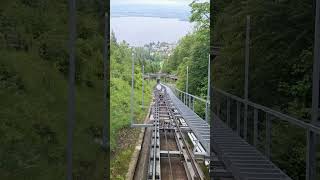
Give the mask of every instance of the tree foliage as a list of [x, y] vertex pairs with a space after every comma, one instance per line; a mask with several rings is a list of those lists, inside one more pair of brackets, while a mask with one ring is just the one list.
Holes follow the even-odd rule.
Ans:
[[178, 75], [179, 79], [177, 83], [178, 88], [185, 90], [186, 86], [186, 73], [187, 65], [189, 68], [189, 93], [204, 96], [206, 95], [207, 83], [208, 72], [209, 48], [209, 3], [207, 2], [202, 3], [195, 1], [190, 4], [192, 10], [192, 14], [190, 18], [190, 21], [195, 23], [195, 28], [194, 32], [190, 33], [184, 37], [179, 41], [177, 46], [174, 50], [172, 55], [164, 62], [163, 69], [164, 72], [172, 73]]
[[[68, 67], [69, 63], [68, 47], [68, 1], [62, 0], [0, 0], [0, 7], [0, 120], [1, 145], [0, 152], [0, 179], [20, 179], [49, 180], [66, 179], [66, 157], [67, 117]], [[73, 158], [73, 174], [75, 179], [102, 179], [106, 172], [105, 167], [107, 156], [101, 146], [103, 122], [103, 63], [102, 59], [105, 3], [100, 0], [77, 0], [76, 73], [76, 113], [74, 135]], [[131, 49], [126, 44], [114, 42], [116, 38], [112, 36], [111, 43], [111, 110], [111, 139], [112, 153], [116, 148], [119, 152], [125, 147], [128, 154], [132, 153], [132, 146], [123, 146], [123, 143], [119, 142], [120, 129], [129, 127], [131, 75]], [[141, 103], [141, 85], [142, 81], [141, 66], [137, 61], [135, 71], [135, 118], [140, 120], [144, 116], [142, 108], [138, 108]], [[145, 83], [145, 104], [150, 98], [150, 84]], [[128, 164], [117, 174], [123, 177]], [[115, 152], [113, 158], [117, 159]]]

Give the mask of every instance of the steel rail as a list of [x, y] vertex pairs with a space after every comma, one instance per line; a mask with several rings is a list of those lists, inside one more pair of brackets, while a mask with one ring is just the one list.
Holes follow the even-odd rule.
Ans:
[[[183, 135], [183, 134], [179, 126], [176, 118], [174, 118], [175, 123], [177, 128], [177, 132], [175, 133], [179, 133], [181, 138], [182, 138], [182, 141], [186, 148], [187, 156], [189, 157], [191, 164], [192, 167], [197, 178], [198, 177], [199, 179], [203, 179], [202, 178], [200, 175], [196, 166], [194, 157], [191, 155], [191, 151], [184, 136]], [[172, 117], [176, 116], [172, 113], [171, 107], [168, 109], [170, 109], [169, 112], [172, 116]], [[167, 91], [165, 94], [165, 98], [167, 102], [167, 99], [171, 99], [169, 98], [168, 97]], [[166, 87], [162, 84], [161, 83], [162, 87]], [[185, 161], [187, 161], [186, 158]]]
[[[172, 168], [170, 156], [169, 149], [168, 150], [168, 158], [169, 162], [170, 172], [171, 180], [173, 180]], [[164, 129], [164, 133], [166, 142], [166, 146], [168, 147], [168, 143], [166, 133], [166, 129]], [[166, 100], [164, 96], [163, 99], [165, 99], [165, 101], [164, 101], [166, 106], [166, 110], [169, 111], [169, 110]]]
[[[167, 151], [168, 153], [168, 159], [169, 163], [170, 173], [171, 180], [173, 180], [172, 168], [170, 156], [169, 147]], [[166, 146], [168, 147], [167, 135], [166, 134], [166, 129], [164, 129], [164, 133], [166, 142]]]
[[185, 139], [179, 126], [177, 126], [178, 131], [180, 135], [182, 138], [183, 142], [186, 146], [187, 151], [186, 149], [186, 151], [188, 156], [189, 156], [191, 164], [197, 177], [200, 177], [198, 178], [202, 179], [197, 169], [194, 161], [196, 160], [192, 157], [192, 156], [190, 152], [191, 151], [189, 147], [188, 147]]
[[[192, 156], [190, 152], [191, 151], [189, 147], [188, 148], [187, 143], [185, 139], [179, 126], [178, 125], [176, 126], [178, 131], [178, 132], [182, 138], [183, 144], [187, 145], [186, 146], [186, 150], [187, 154], [191, 161], [190, 161], [196, 175], [198, 177], [201, 179], [202, 179], [197, 169], [195, 164], [195, 160]], [[175, 122], [177, 125], [177, 121]]]

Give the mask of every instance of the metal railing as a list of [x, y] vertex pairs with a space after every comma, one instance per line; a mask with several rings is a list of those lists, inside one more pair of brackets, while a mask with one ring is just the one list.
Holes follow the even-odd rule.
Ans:
[[[277, 128], [273, 128], [273, 124], [277, 123], [285, 122], [296, 127], [301, 128], [305, 130], [306, 134], [310, 131], [320, 136], [320, 127], [311, 123], [306, 122], [283, 113], [264, 106], [236, 96], [219, 89], [214, 88], [214, 104], [215, 113], [220, 119], [224, 121], [227, 126], [235, 130], [238, 135], [257, 148], [262, 144], [264, 151], [265, 156], [271, 160], [272, 150], [271, 152], [272, 138], [273, 132]], [[306, 163], [310, 166], [316, 167], [318, 163], [314, 163], [309, 164], [308, 160], [310, 155], [310, 147], [306, 144]], [[258, 126], [261, 121], [264, 121], [264, 128], [259, 128]], [[248, 124], [252, 124], [253, 128], [249, 128], [254, 132], [248, 130]], [[259, 142], [259, 136], [261, 139], [261, 135], [264, 135], [263, 140]], [[305, 136], [306, 142], [308, 141], [308, 136]], [[232, 118], [232, 113], [237, 118]], [[220, 108], [224, 105], [224, 111]], [[247, 120], [252, 119], [251, 123]], [[306, 169], [309, 168], [306, 164]], [[299, 133], [303, 134], [300, 130]], [[248, 121], [249, 123], [243, 123]], [[318, 144], [314, 144], [315, 147]], [[248, 137], [250, 134], [251, 138]], [[312, 157], [315, 159], [317, 157]], [[260, 118], [263, 117], [263, 120]]]
[[[320, 127], [311, 123], [306, 122], [273, 109], [267, 107], [236, 96], [217, 88], [214, 88], [214, 104], [215, 112], [216, 116], [223, 120], [228, 127], [235, 130], [236, 133], [250, 144], [254, 146], [258, 149], [259, 143], [263, 143], [264, 155], [272, 161], [271, 157], [272, 153], [271, 149], [272, 141], [273, 124], [276, 122], [286, 122], [290, 124], [303, 129], [306, 131], [310, 131], [320, 136]], [[195, 110], [194, 106], [195, 100], [206, 104], [206, 110], [205, 108], [206, 117], [211, 117], [208, 115], [209, 111], [210, 101], [191, 94], [183, 91], [171, 85], [168, 85], [179, 99], [192, 110]], [[258, 128], [262, 115], [265, 123], [263, 128]], [[220, 108], [223, 103], [225, 106], [225, 117], [221, 113], [224, 111]], [[262, 133], [265, 137], [263, 142], [258, 141]], [[310, 156], [308, 147], [307, 145], [306, 152], [306, 157]], [[253, 125], [253, 128], [249, 128], [248, 127], [249, 124]], [[253, 123], [250, 123], [249, 119], [253, 119]], [[232, 118], [232, 113], [235, 114], [235, 118]], [[231, 123], [235, 124], [235, 128], [232, 127]], [[248, 131], [251, 129], [253, 129], [253, 132]], [[252, 136], [252, 138], [248, 138], [248, 136]], [[208, 119], [207, 121], [209, 125], [210, 124]], [[248, 123], [244, 123], [245, 120]], [[318, 166], [315, 163], [314, 166]]]
[[208, 122], [209, 113], [209, 109], [210, 101], [197, 96], [193, 95], [189, 93], [187, 93], [177, 88], [172, 86], [173, 85], [168, 85], [177, 97], [186, 105], [193, 111], [201, 117], [202, 116], [198, 113], [200, 112], [196, 112], [195, 107], [196, 102], [197, 102], [201, 103], [205, 105], [204, 114], [205, 112], [205, 118], [203, 119]]

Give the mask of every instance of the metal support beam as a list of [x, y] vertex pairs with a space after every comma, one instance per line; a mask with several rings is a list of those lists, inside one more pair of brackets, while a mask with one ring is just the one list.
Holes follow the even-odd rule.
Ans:
[[231, 123], [230, 125], [230, 98], [227, 98], [227, 124], [230, 128]]
[[205, 102], [205, 109], [206, 107], [205, 112], [205, 119], [207, 123], [208, 121], [208, 117], [209, 117], [208, 113], [209, 109], [209, 105], [208, 102]]
[[258, 142], [258, 111], [255, 107], [254, 109], [254, 129], [253, 138], [253, 142], [254, 146], [256, 146], [257, 148]]
[[[247, 18], [246, 29], [246, 35], [245, 52], [245, 81], [244, 92], [244, 96], [245, 100], [248, 100], [248, 85], [249, 77], [248, 79], [249, 73], [249, 66], [250, 48], [250, 17], [249, 15], [245, 18]], [[247, 122], [248, 110], [248, 106], [247, 102], [245, 102], [244, 119], [244, 139], [247, 140]]]
[[208, 103], [210, 100], [210, 55], [209, 53], [208, 64], [208, 80], [207, 87], [208, 85], [207, 90], [207, 98], [206, 98], [207, 100], [206, 105], [206, 109], [205, 116], [206, 122], [209, 122], [209, 103]]
[[[315, 24], [314, 45], [314, 53], [313, 72], [313, 76], [312, 97], [312, 106], [311, 123], [316, 126], [319, 126], [319, 89], [320, 57], [320, 0], [316, 0], [315, 11], [316, 11]], [[316, 154], [317, 136], [314, 132], [309, 129], [308, 128], [307, 137], [307, 148], [306, 169], [306, 179], [309, 180], [315, 180], [317, 175], [316, 174]]]
[[67, 139], [67, 178], [68, 180], [72, 180], [73, 178], [72, 174], [73, 164], [73, 134], [75, 119], [75, 62], [75, 54], [76, 32], [76, 0], [69, 0], [69, 79], [68, 84], [69, 82], [68, 95], [68, 121], [67, 126], [68, 124]]
[[141, 128], [150, 127], [154, 127], [154, 124], [132, 124], [131, 127], [136, 128]]
[[271, 144], [272, 128], [272, 121], [269, 114], [267, 112], [266, 114], [266, 138], [265, 151], [266, 157], [271, 158]]
[[108, 101], [107, 99], [109, 92], [107, 82], [109, 78], [107, 78], [108, 69], [107, 64], [108, 51], [108, 47], [109, 35], [108, 37], [109, 31], [109, 22], [108, 24], [109, 18], [107, 13], [105, 13], [105, 31], [104, 36], [105, 36], [104, 40], [103, 55], [103, 73], [104, 79], [103, 84], [104, 90], [103, 94], [104, 98], [103, 109], [104, 110], [103, 115], [104, 115], [103, 120], [103, 126], [104, 124], [103, 133], [103, 147], [106, 148], [107, 148], [108, 144], [108, 127], [109, 121], [108, 112], [108, 105], [109, 105], [107, 101]]
[[241, 132], [240, 119], [240, 102], [237, 101], [236, 103], [237, 105], [237, 132], [240, 137]]

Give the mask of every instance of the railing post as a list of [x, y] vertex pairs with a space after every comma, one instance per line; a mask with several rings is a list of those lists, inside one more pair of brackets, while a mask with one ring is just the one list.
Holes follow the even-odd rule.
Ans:
[[194, 100], [196, 99], [192, 98], [192, 109], [194, 112]]
[[205, 117], [207, 123], [208, 121], [209, 113], [208, 115], [209, 109], [209, 104], [207, 100], [206, 102], [206, 106], [205, 109], [206, 107], [205, 112]]
[[[187, 71], [186, 74], [187, 72], [186, 77], [186, 91], [185, 91], [187, 95], [188, 91], [188, 77], [189, 79], [188, 74], [189, 69], [187, 65]], [[187, 104], [187, 99], [186, 97], [185, 104], [186, 106]]]
[[227, 124], [230, 128], [230, 99], [231, 98], [227, 97]]
[[[320, 0], [316, 0], [315, 3], [316, 3], [315, 8], [316, 13], [315, 22], [314, 46], [314, 50], [313, 71], [313, 77], [312, 82], [313, 80], [312, 91], [312, 106], [311, 123], [314, 125], [318, 126], [319, 124], [319, 84], [320, 62]], [[317, 175], [316, 174], [316, 155], [317, 135], [312, 131], [308, 129], [307, 136], [307, 144], [306, 171], [306, 179], [309, 180], [315, 180]]]
[[217, 115], [220, 119], [220, 103], [217, 102]]
[[185, 105], [187, 105], [188, 101], [188, 95], [189, 94], [185, 93], [186, 98], [185, 99]]
[[241, 128], [240, 125], [240, 102], [237, 101], [236, 105], [237, 103], [237, 132], [240, 137]]
[[254, 127], [253, 142], [254, 146], [258, 147], [257, 146], [258, 142], [258, 109], [254, 108]]
[[271, 158], [271, 141], [272, 131], [271, 127], [272, 125], [272, 121], [269, 114], [267, 112], [266, 115], [266, 137], [265, 152], [267, 157], [270, 158]]
[[192, 98], [189, 94], [189, 101], [188, 105], [189, 103], [189, 107], [191, 110], [191, 98]]
[[[248, 100], [248, 86], [249, 66], [250, 48], [250, 17], [248, 14], [247, 18], [246, 31], [246, 35], [245, 52], [245, 81], [244, 92], [244, 96], [246, 101]], [[247, 101], [246, 103], [245, 101], [244, 119], [244, 139], [247, 140], [247, 122], [248, 110], [248, 106]]]

